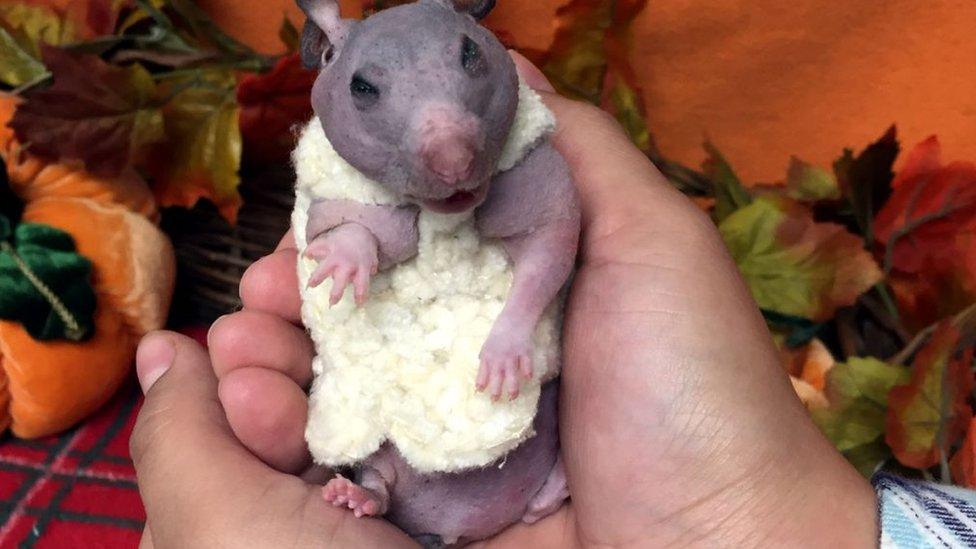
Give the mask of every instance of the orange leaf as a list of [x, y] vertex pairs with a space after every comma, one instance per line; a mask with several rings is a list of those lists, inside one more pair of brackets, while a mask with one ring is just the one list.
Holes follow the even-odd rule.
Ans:
[[945, 452], [963, 436], [973, 414], [966, 400], [973, 387], [974, 381], [970, 368], [974, 352], [970, 347], [961, 354], [957, 353], [961, 338], [960, 330], [948, 321], [939, 326], [928, 343], [918, 354], [913, 364], [911, 380], [908, 384], [892, 389], [889, 396], [889, 408], [886, 421], [886, 441], [901, 464], [919, 469], [925, 469], [948, 457]]

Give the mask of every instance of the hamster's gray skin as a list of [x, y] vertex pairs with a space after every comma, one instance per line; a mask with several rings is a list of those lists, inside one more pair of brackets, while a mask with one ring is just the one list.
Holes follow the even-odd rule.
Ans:
[[[515, 66], [502, 44], [476, 21], [490, 12], [495, 0], [425, 0], [383, 11], [363, 21], [341, 20], [336, 0], [297, 0], [308, 17], [302, 40], [303, 61], [321, 71], [312, 93], [312, 104], [333, 147], [349, 164], [403, 198], [405, 206], [366, 205], [346, 200], [320, 200], [310, 207], [307, 230], [307, 256], [319, 263], [308, 284], [314, 287], [332, 277], [334, 305], [351, 284], [358, 303], [365, 301], [371, 276], [414, 257], [418, 246], [417, 218], [421, 208], [440, 213], [474, 212], [480, 235], [501, 241], [514, 264], [511, 293], [481, 352], [476, 388], [497, 398], [516, 398], [522, 383], [532, 375], [531, 337], [546, 308], [555, 300], [571, 274], [577, 251], [580, 228], [579, 199], [564, 158], [545, 140], [513, 169], [496, 175], [498, 161], [510, 133], [518, 104], [518, 79]], [[568, 496], [565, 476], [558, 453], [556, 382], [543, 389], [534, 426], [537, 434], [505, 457], [505, 465], [460, 473], [421, 476], [388, 444], [358, 467], [355, 482], [338, 476], [325, 485], [322, 495], [333, 504], [350, 508], [357, 516], [382, 515], [418, 539], [451, 544], [487, 538], [520, 520], [534, 522], [555, 511]]]

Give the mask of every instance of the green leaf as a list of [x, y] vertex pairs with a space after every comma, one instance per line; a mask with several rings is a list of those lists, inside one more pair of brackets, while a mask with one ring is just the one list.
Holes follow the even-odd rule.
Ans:
[[6, 29], [0, 26], [0, 82], [15, 87], [39, 80], [47, 74], [47, 70], [42, 63], [25, 51], [22, 47]]
[[156, 184], [157, 195], [162, 205], [191, 207], [201, 198], [208, 198], [216, 204], [227, 219], [234, 219], [240, 200], [237, 191], [242, 150], [242, 139], [239, 121], [241, 109], [236, 99], [236, 77], [232, 71], [224, 70], [199, 71], [192, 76], [170, 81], [170, 87], [176, 93], [164, 111], [168, 147], [161, 148], [151, 168]]
[[870, 443], [864, 444], [843, 453], [845, 457], [865, 478], [870, 479], [877, 473], [888, 460], [892, 458], [892, 452], [881, 436]]
[[891, 456], [891, 452], [883, 439], [885, 430], [889, 391], [894, 387], [906, 383], [910, 377], [910, 370], [903, 366], [889, 364], [874, 358], [852, 358], [846, 363], [837, 365], [828, 373], [826, 392], [831, 406], [813, 412], [813, 418], [827, 437], [864, 476], [869, 477], [876, 471], [877, 467]]
[[882, 273], [871, 255], [862, 248], [862, 242], [839, 225], [815, 222], [808, 210], [789, 200], [763, 197], [734, 212], [720, 224], [719, 230], [760, 308], [767, 311], [819, 322], [830, 319], [840, 307], [852, 305], [859, 296], [881, 280]]
[[746, 190], [742, 183], [730, 165], [721, 153], [710, 141], [706, 141], [704, 147], [708, 156], [703, 166], [703, 170], [712, 183], [714, 196], [716, 201], [714, 213], [717, 222], [721, 222], [738, 210], [747, 206], [752, 203], [752, 198]]
[[901, 464], [918, 469], [925, 469], [949, 458], [949, 451], [965, 434], [974, 413], [968, 402], [974, 385], [972, 368], [973, 348], [968, 346], [960, 352], [963, 334], [953, 321], [944, 321], [936, 330], [926, 346], [919, 351], [913, 362], [911, 379], [890, 391], [886, 428], [886, 440]]
[[797, 200], [805, 202], [814, 202], [826, 200], [836, 200], [841, 198], [841, 191], [835, 175], [826, 170], [809, 164], [793, 157], [788, 172], [786, 187], [787, 195]]
[[30, 4], [23, 2], [0, 3], [0, 20], [18, 41], [28, 54], [37, 59], [41, 57], [41, 45], [57, 46], [75, 41], [78, 37], [78, 30], [70, 18], [63, 18], [47, 6]]
[[293, 53], [299, 50], [300, 46], [300, 33], [291, 21], [286, 16], [283, 20], [278, 33], [279, 37], [286, 47], [288, 53]]
[[[94, 331], [95, 294], [89, 281], [92, 267], [88, 260], [76, 253], [73, 239], [67, 233], [45, 225], [23, 223], [17, 226], [12, 235], [0, 240], [0, 318], [20, 322], [33, 338], [43, 341], [62, 339], [80, 341], [90, 336]], [[7, 231], [0, 230], [0, 234], [9, 233], [9, 220], [0, 216], [0, 226], [6, 225]]]

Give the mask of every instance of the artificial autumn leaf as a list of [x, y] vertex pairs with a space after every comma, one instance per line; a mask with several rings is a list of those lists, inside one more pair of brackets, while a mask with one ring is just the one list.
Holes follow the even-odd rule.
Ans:
[[0, 82], [12, 86], [20, 86], [37, 80], [48, 74], [43, 64], [25, 50], [22, 46], [7, 30], [0, 26]]
[[952, 480], [958, 485], [972, 489], [976, 489], [976, 418], [970, 422], [963, 444], [950, 461]]
[[290, 20], [286, 16], [280, 26], [278, 35], [282, 42], [286, 46], [287, 52], [289, 54], [297, 52], [300, 48], [301, 33]]
[[951, 321], [940, 324], [928, 343], [918, 354], [913, 363], [910, 382], [893, 388], [889, 395], [889, 407], [886, 420], [886, 441], [901, 464], [918, 469], [926, 469], [949, 457], [946, 453], [964, 434], [973, 414], [966, 401], [975, 383], [971, 369], [973, 349], [969, 347], [961, 353], [957, 353], [962, 333]]
[[851, 358], [846, 363], [838, 364], [828, 373], [825, 391], [831, 404], [829, 408], [814, 414], [814, 418], [825, 434], [842, 453], [874, 441], [884, 434], [889, 395], [892, 388], [907, 383], [911, 375], [909, 369], [903, 366], [889, 364], [873, 358]]
[[0, 22], [16, 37], [28, 53], [37, 59], [40, 59], [42, 45], [57, 46], [74, 42], [80, 38], [80, 31], [74, 20], [56, 11], [51, 6], [30, 2], [7, 2], [0, 5]]
[[57, 161], [77, 160], [82, 162], [89, 171], [99, 176], [114, 177], [128, 167], [147, 145], [161, 140], [163, 136], [162, 117], [154, 98], [155, 85], [150, 74], [138, 64], [123, 68], [110, 66], [96, 56], [75, 54], [58, 48], [45, 47], [44, 60], [54, 76], [54, 83], [49, 87], [28, 92], [9, 125], [15, 131], [19, 141], [28, 144], [31, 153]]
[[752, 198], [747, 191], [729, 163], [722, 154], [710, 141], [706, 141], [703, 145], [708, 156], [703, 165], [703, 170], [713, 186], [713, 192], [716, 202], [713, 212], [716, 221], [721, 222], [738, 210], [752, 203]]
[[920, 328], [942, 318], [953, 315], [976, 301], [976, 164], [960, 161], [943, 166], [940, 158], [941, 148], [937, 138], [933, 137], [918, 145], [908, 156], [903, 168], [892, 184], [894, 192], [875, 220], [875, 234], [879, 247], [878, 251], [908, 325], [913, 328]]
[[892, 169], [900, 150], [895, 127], [891, 127], [881, 139], [870, 145], [861, 153], [855, 157], [852, 150], [847, 149], [842, 157], [834, 163], [834, 169], [841, 191], [851, 204], [855, 220], [867, 242], [871, 243], [874, 232], [873, 219], [890, 195], [894, 175]]
[[786, 199], [757, 198], [753, 203], [733, 213], [720, 224], [719, 230], [760, 307], [766, 311], [818, 321], [830, 319], [839, 307], [852, 305], [860, 295], [880, 281], [883, 276], [870, 254], [863, 250], [859, 239], [839, 225], [815, 222], [808, 210]]
[[785, 189], [788, 197], [804, 202], [815, 202], [827, 200], [836, 200], [841, 198], [841, 191], [835, 175], [823, 169], [793, 157], [789, 166]]
[[33, 338], [43, 341], [61, 339], [80, 341], [93, 334], [96, 299], [90, 281], [91, 263], [77, 253], [71, 236], [60, 230], [44, 225], [21, 223], [14, 230], [8, 218], [0, 215], [0, 318], [19, 322]]
[[286, 161], [295, 145], [296, 134], [293, 130], [296, 125], [306, 123], [313, 113], [309, 95], [318, 73], [304, 69], [299, 54], [293, 54], [281, 58], [269, 73], [261, 75], [249, 75], [242, 78], [237, 91], [237, 99], [241, 106], [240, 127], [244, 142], [245, 158], [263, 163], [278, 163]]
[[170, 80], [169, 89], [176, 94], [164, 109], [164, 114], [167, 140], [163, 146], [157, 147], [149, 166], [154, 180], [154, 189], [160, 206], [175, 206], [192, 207], [202, 198], [209, 199], [217, 205], [222, 215], [231, 222], [235, 222], [240, 199], [237, 189], [240, 181], [239, 172], [242, 150], [242, 140], [239, 122], [240, 109], [235, 96], [236, 78], [230, 70], [197, 71], [193, 76]]
[[647, 153], [652, 151], [653, 145], [647, 122], [647, 114], [643, 99], [643, 95], [638, 85], [639, 79], [629, 60], [629, 52], [633, 51], [634, 39], [633, 24], [647, 5], [647, 0], [619, 0], [614, 3], [611, 21], [605, 37], [605, 47], [607, 58], [607, 66], [601, 107], [615, 116], [638, 148]]

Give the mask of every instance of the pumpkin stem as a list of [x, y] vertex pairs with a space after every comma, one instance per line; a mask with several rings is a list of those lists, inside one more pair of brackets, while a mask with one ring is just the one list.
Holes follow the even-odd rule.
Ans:
[[64, 324], [66, 328], [65, 334], [67, 339], [74, 341], [81, 341], [85, 335], [84, 329], [61, 300], [33, 271], [30, 267], [17, 253], [13, 246], [8, 241], [0, 241], [0, 250], [10, 255], [17, 267], [38, 292], [48, 303]]

